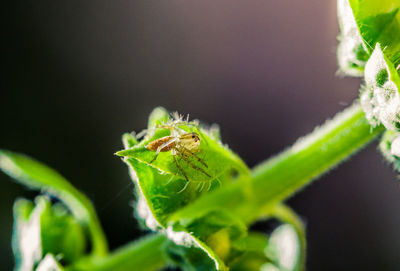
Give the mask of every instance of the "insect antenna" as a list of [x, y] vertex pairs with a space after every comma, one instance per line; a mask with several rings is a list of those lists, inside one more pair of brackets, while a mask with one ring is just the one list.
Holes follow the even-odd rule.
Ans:
[[180, 166], [175, 156], [176, 155], [173, 155], [174, 161], [178, 169], [184, 176], [186, 180], [186, 182], [184, 186], [181, 190], [177, 192], [178, 194], [183, 192], [187, 187], [188, 186], [190, 181], [189, 180], [185, 172]]

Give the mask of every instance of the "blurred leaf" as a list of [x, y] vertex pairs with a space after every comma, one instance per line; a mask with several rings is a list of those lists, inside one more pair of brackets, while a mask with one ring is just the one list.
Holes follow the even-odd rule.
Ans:
[[371, 124], [375, 126], [381, 123], [388, 129], [400, 131], [400, 94], [399, 96], [400, 79], [399, 75], [394, 65], [385, 54], [379, 42], [367, 63], [365, 70], [365, 87], [362, 91], [360, 101], [367, 118]]
[[27, 271], [32, 270], [37, 262], [42, 258], [41, 239], [40, 217], [45, 207], [43, 203], [39, 204], [35, 207], [33, 203], [27, 200], [21, 199], [15, 202], [14, 207], [14, 226], [12, 244], [15, 260], [15, 270], [22, 271]]
[[[268, 246], [265, 251], [267, 257], [271, 259], [275, 266], [279, 268], [278, 270], [285, 271], [293, 271], [298, 270], [302, 267], [300, 265], [301, 259], [301, 249], [300, 240], [298, 236], [294, 227], [288, 224], [283, 225], [278, 227], [270, 236]], [[271, 265], [267, 265], [263, 270], [268, 267]]]
[[79, 192], [63, 177], [55, 171], [41, 163], [38, 162], [27, 156], [3, 150], [0, 150], [0, 168], [6, 173], [19, 182], [33, 189], [37, 189], [55, 196], [61, 199], [67, 203], [78, 219], [86, 220], [88, 216], [88, 212], [85, 207], [85, 205], [90, 205], [89, 201]]
[[156, 107], [151, 113], [149, 117], [148, 124], [148, 129], [151, 129], [157, 126], [157, 125], [161, 125], [167, 122], [169, 118], [169, 115], [166, 109], [162, 107]]
[[84, 255], [86, 247], [86, 239], [84, 230], [75, 218], [71, 216], [66, 208], [60, 204], [54, 204], [50, 209], [50, 202], [44, 211], [41, 217], [41, 225], [42, 247], [44, 253], [51, 253], [61, 259], [63, 263], [67, 264], [71, 263]]
[[123, 133], [122, 140], [124, 148], [128, 149], [129, 148], [133, 147], [134, 145], [138, 144], [138, 142], [136, 138], [130, 133], [125, 133], [124, 135]]
[[262, 266], [261, 267], [260, 271], [284, 271], [280, 269], [271, 263], [267, 263]]
[[400, 148], [400, 133], [393, 131], [387, 130], [382, 137], [381, 142], [380, 140], [379, 148], [381, 152], [388, 162], [390, 162], [393, 166], [395, 170], [400, 171], [400, 152], [399, 154]]
[[60, 264], [57, 261], [52, 254], [47, 254], [43, 259], [38, 266], [35, 271], [60, 271], [64, 270]]
[[17, 200], [14, 206], [14, 214], [15, 220], [14, 224], [13, 247], [14, 253], [16, 260], [16, 270], [33, 270], [34, 266], [41, 260], [42, 256], [50, 253], [57, 256], [62, 260], [64, 264], [68, 264], [84, 255], [86, 244], [85, 234], [83, 229], [78, 223], [75, 218], [70, 215], [65, 208], [59, 204], [52, 205], [46, 197], [42, 196], [35, 199], [35, 206], [32, 202], [22, 199]]
[[344, 7], [343, 10], [347, 10], [343, 16], [344, 23], [351, 24], [355, 22], [359, 31], [358, 34], [354, 32], [350, 38], [361, 36], [363, 47], [369, 56], [365, 66], [365, 77], [366, 87], [361, 90], [361, 103], [368, 119], [371, 124], [375, 126], [381, 123], [388, 129], [400, 131], [400, 98], [399, 94], [400, 78], [397, 70], [400, 63], [400, 0], [385, 0], [381, 1], [367, 0], [339, 0], [338, 5]]
[[[299, 216], [288, 206], [282, 203], [278, 204], [271, 206], [266, 205], [265, 212], [266, 216], [271, 216], [279, 220], [283, 223], [290, 225], [294, 230], [298, 240], [299, 246], [298, 251], [299, 255], [296, 257], [297, 259], [296, 271], [301, 271], [305, 270], [306, 254], [306, 235], [305, 226], [303, 222]], [[280, 253], [279, 251], [276, 253]]]
[[365, 48], [354, 17], [353, 12], [349, 4], [348, 0], [337, 0], [338, 9], [337, 11], [338, 15], [338, 19], [340, 28], [339, 43], [337, 52], [337, 56], [339, 68], [342, 73], [347, 75], [354, 76], [362, 76], [363, 74], [365, 64], [369, 56], [368, 52]]
[[9, 151], [4, 150], [0, 150], [0, 169], [19, 182], [33, 189], [36, 189], [54, 196], [62, 200], [71, 211], [76, 218], [84, 224], [88, 226], [93, 244], [93, 253], [101, 256], [107, 254], [107, 244], [99, 222], [93, 207], [88, 199], [68, 182], [67, 180], [54, 170], [39, 162], [27, 156]]
[[344, 73], [355, 76], [361, 76], [366, 62], [374, 50], [377, 43], [380, 43], [381, 47], [384, 48], [385, 54], [388, 58], [396, 67], [400, 62], [400, 13], [398, 12], [400, 7], [400, 0], [384, 0], [380, 1], [372, 0], [338, 0], [338, 13], [341, 32], [340, 43], [338, 47], [338, 60], [340, 68]]

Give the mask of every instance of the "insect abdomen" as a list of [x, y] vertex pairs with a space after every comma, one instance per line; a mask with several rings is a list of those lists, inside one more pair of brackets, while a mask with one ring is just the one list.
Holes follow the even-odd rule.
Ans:
[[[173, 137], [171, 136], [167, 136], [160, 138], [149, 143], [146, 147], [146, 149], [153, 151], [157, 151], [158, 148], [169, 141], [173, 139]], [[175, 147], [175, 142], [173, 142], [164, 147], [159, 151], [164, 152], [165, 152], [170, 150]]]

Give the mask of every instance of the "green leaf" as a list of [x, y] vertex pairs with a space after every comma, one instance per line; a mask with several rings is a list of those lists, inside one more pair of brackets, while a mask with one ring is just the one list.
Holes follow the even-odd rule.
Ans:
[[139, 198], [136, 210], [137, 214], [144, 220], [146, 226], [154, 230], [159, 230], [166, 229], [169, 238], [175, 241], [168, 244], [168, 254], [175, 263], [186, 270], [228, 270], [224, 261], [236, 253], [236, 249], [233, 248], [231, 244], [245, 235], [246, 229], [241, 223], [222, 211], [215, 211], [205, 214], [204, 216], [191, 219], [185, 219], [176, 223], [172, 226], [168, 226], [168, 215], [179, 209], [197, 197], [198, 192], [194, 190], [189, 194], [187, 190], [185, 193], [174, 193], [174, 196], [168, 197], [163, 196], [168, 189], [177, 190], [182, 188], [180, 183], [170, 183], [168, 187], [164, 185], [168, 181], [169, 175], [160, 175], [158, 170], [141, 163], [134, 159], [127, 159], [136, 170], [138, 180], [143, 180], [143, 182], [139, 182], [144, 193], [139, 192]]
[[249, 233], [249, 235], [242, 239], [241, 244], [243, 248], [244, 253], [235, 259], [229, 266], [231, 271], [240, 271], [244, 270], [249, 271], [259, 271], [263, 265], [272, 261], [266, 256], [265, 251], [267, 247], [268, 243], [267, 239], [268, 237], [264, 234], [258, 233], [254, 233]]
[[54, 204], [50, 209], [50, 203], [48, 203], [41, 217], [41, 223], [42, 249], [44, 253], [51, 253], [57, 256], [64, 264], [68, 265], [84, 255], [86, 247], [86, 238], [84, 229], [74, 217], [70, 215], [67, 209], [61, 203]]
[[224, 270], [228, 270], [226, 266], [223, 262], [205, 243], [186, 232], [176, 232], [172, 237], [170, 234], [169, 238], [173, 240], [167, 242], [166, 246], [167, 250], [167, 254], [169, 258], [173, 263], [181, 268], [186, 271], [195, 271], [202, 270], [207, 271]]
[[365, 46], [365, 49], [371, 54], [375, 48], [376, 44], [380, 43], [382, 48], [385, 48], [385, 53], [389, 59], [393, 60], [392, 57], [395, 56], [400, 49], [400, 13], [398, 12], [400, 8], [400, 0], [383, 0], [379, 1], [371, 0], [350, 0], [349, 2], [353, 12], [354, 16]]
[[[155, 108], [149, 119], [149, 127], [143, 140], [135, 145], [131, 135], [124, 135], [124, 144], [126, 149], [118, 152], [117, 155], [124, 157], [124, 161], [129, 165], [133, 179], [137, 186], [138, 203], [137, 214], [144, 219], [147, 226], [154, 229], [160, 226], [166, 229], [168, 216], [195, 200], [203, 194], [214, 190], [234, 180], [234, 176], [237, 171], [243, 179], [248, 178], [248, 169], [238, 156], [220, 142], [215, 140], [217, 133], [213, 127], [213, 137], [209, 136], [207, 130], [200, 128], [197, 122], [189, 122], [178, 119], [165, 119], [169, 115], [161, 108]], [[195, 132], [200, 138], [199, 152], [187, 157], [180, 155], [173, 155], [170, 150], [160, 153], [155, 161], [156, 152], [146, 148], [147, 144], [165, 136], [170, 136], [172, 131], [164, 126], [173, 126], [178, 121], [177, 129], [182, 134]]]
[[35, 200], [35, 206], [32, 202], [22, 199], [17, 200], [14, 206], [14, 214], [15, 220], [14, 224], [13, 247], [14, 253], [16, 260], [16, 270], [33, 270], [34, 266], [42, 259], [42, 255], [49, 253], [56, 255], [65, 264], [71, 263], [85, 254], [86, 240], [83, 228], [79, 224], [74, 217], [69, 214], [65, 207], [59, 204], [51, 205], [50, 201], [45, 197], [41, 196]]
[[168, 228], [166, 232], [169, 239], [173, 241], [168, 248], [169, 255], [174, 262], [185, 270], [228, 270], [228, 265], [235, 259], [242, 254], [244, 249], [242, 240], [246, 235], [247, 230], [245, 225], [241, 223], [240, 219], [235, 218], [228, 213], [221, 210], [215, 210], [197, 218], [184, 220]]
[[[201, 137], [201, 154], [194, 154], [208, 166], [206, 166], [195, 157], [191, 157], [188, 162], [184, 159], [178, 156], [174, 157], [170, 152], [162, 152], [158, 155], [157, 159], [150, 164], [150, 162], [155, 158], [155, 151], [149, 151], [143, 144], [139, 144], [131, 148], [117, 152], [117, 155], [135, 159], [148, 166], [154, 167], [159, 171], [170, 176], [170, 178], [181, 179], [186, 180], [184, 175], [185, 173], [190, 182], [195, 183], [198, 185], [212, 185], [213, 180], [217, 180], [228, 171], [234, 169], [246, 173], [247, 169], [246, 167], [236, 155], [224, 146], [213, 140], [206, 133], [201, 132], [200, 139]], [[162, 137], [152, 138], [152, 141], [157, 139]], [[187, 163], [191, 163], [194, 167]]]
[[155, 230], [162, 227], [167, 227], [167, 221], [166, 221], [170, 214], [181, 208], [197, 197], [197, 194], [189, 188], [181, 193], [176, 193], [179, 191], [185, 186], [185, 182], [182, 178], [176, 181], [170, 181], [171, 177], [167, 174], [160, 174], [159, 170], [132, 158], [128, 158], [124, 161], [128, 163], [132, 170], [131, 174], [137, 185], [137, 194], [138, 202], [136, 206], [136, 212], [139, 217], [140, 218], [144, 219], [145, 225], [149, 228]]
[[55, 196], [63, 201], [77, 219], [83, 224], [88, 227], [93, 245], [93, 253], [99, 256], [104, 256], [107, 252], [107, 244], [96, 214], [92, 205], [88, 199], [57, 172], [43, 164], [27, 156], [9, 151], [4, 150], [0, 150], [0, 169], [19, 182], [33, 189], [36, 189], [49, 194]]
[[[169, 119], [168, 114], [163, 108], [156, 108], [150, 116], [148, 129], [138, 134], [138, 138], [145, 135], [141, 141], [136, 143], [132, 138], [132, 134], [125, 134], [123, 138], [125, 150], [117, 152], [129, 166], [132, 178], [136, 185], [137, 202], [136, 209], [137, 214], [148, 228], [165, 232], [171, 240], [167, 250], [174, 262], [186, 270], [227, 270], [227, 264], [240, 250], [234, 244], [246, 235], [246, 228], [241, 221], [232, 217], [226, 212], [215, 208], [187, 219], [169, 221], [170, 216], [182, 208], [208, 193], [235, 181], [248, 185], [249, 172], [247, 166], [226, 146], [220, 142], [219, 130], [215, 125], [208, 129], [201, 127], [197, 121], [189, 121], [175, 114]], [[199, 145], [195, 152], [184, 155], [178, 152], [174, 155], [175, 148], [187, 148], [180, 140], [186, 135], [192, 135], [194, 132], [200, 139]], [[157, 140], [165, 136], [176, 139], [176, 145], [167, 151], [161, 152], [155, 160], [156, 151], [147, 148], [149, 143], [153, 144]]]

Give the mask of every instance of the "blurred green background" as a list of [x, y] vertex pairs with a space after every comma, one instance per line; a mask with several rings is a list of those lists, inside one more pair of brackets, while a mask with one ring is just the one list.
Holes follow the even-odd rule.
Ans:
[[[0, 116], [1, 120], [0, 147], [29, 154], [59, 171], [94, 202], [112, 249], [144, 234], [134, 219], [131, 203], [134, 199], [126, 166], [113, 153], [121, 148], [120, 138], [123, 132], [144, 129], [148, 115], [155, 106], [162, 105], [172, 111], [177, 110], [209, 123], [219, 123], [224, 141], [251, 166], [280, 151], [329, 117], [346, 107], [357, 96], [360, 80], [335, 76], [337, 69], [335, 52], [338, 32], [335, 1], [246, 0], [192, 1], [164, 0], [119, 1], [10, 1], [1, 8], [5, 25], [1, 44], [3, 70], [0, 82]], [[308, 270], [400, 270], [400, 236], [397, 231], [400, 226], [400, 191], [396, 175], [377, 152], [375, 142], [348, 162], [292, 198], [288, 203], [306, 220], [308, 236]], [[11, 246], [12, 219], [12, 205], [16, 197], [32, 198], [37, 194], [11, 182], [5, 175], [0, 174], [0, 218], [0, 261], [2, 270], [10, 270], [13, 265]], [[272, 228], [271, 223], [259, 223], [253, 227], [266, 232]]]

